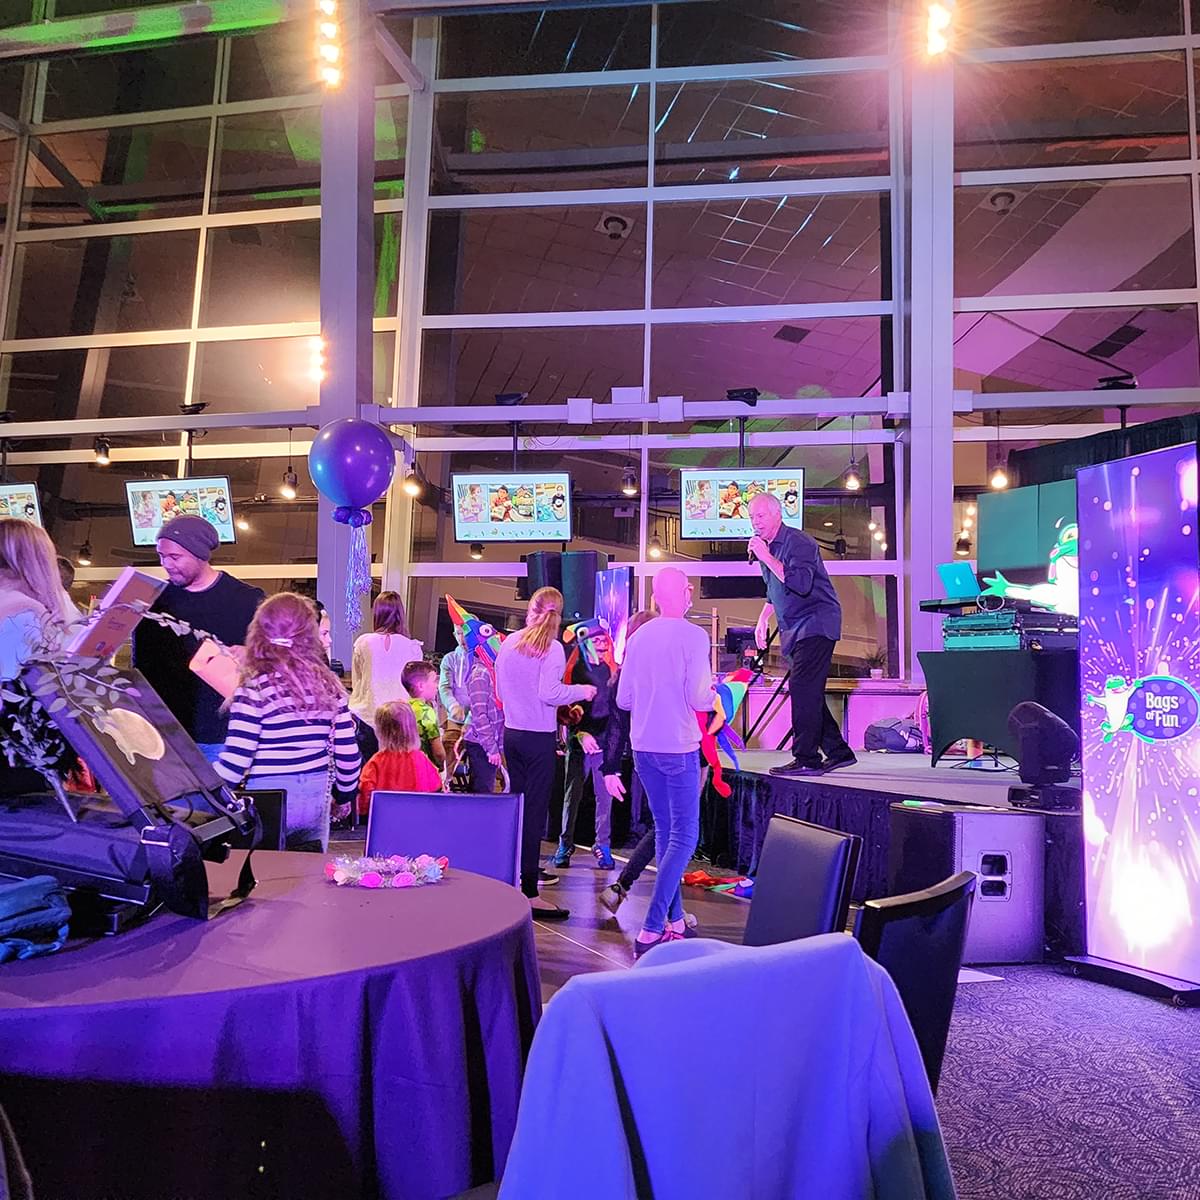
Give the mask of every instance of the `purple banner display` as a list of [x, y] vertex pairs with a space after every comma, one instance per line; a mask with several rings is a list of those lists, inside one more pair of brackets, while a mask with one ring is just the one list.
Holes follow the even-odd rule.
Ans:
[[1088, 953], [1098, 958], [1200, 984], [1200, 558], [1197, 531], [1197, 452], [1193, 445], [1154, 452], [1078, 471], [1081, 699], [1084, 784], [1083, 797]]

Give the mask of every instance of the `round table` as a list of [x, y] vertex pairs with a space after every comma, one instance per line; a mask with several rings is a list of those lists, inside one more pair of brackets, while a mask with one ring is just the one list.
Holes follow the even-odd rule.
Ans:
[[[55, 956], [0, 966], [0, 1100], [8, 1112], [40, 1195], [149, 1197], [308, 1196], [446, 1197], [500, 1176], [515, 1124], [524, 1061], [540, 1011], [540, 990], [528, 902], [512, 887], [452, 868], [442, 883], [418, 889], [380, 891], [336, 887], [324, 880], [322, 855], [274, 852], [254, 856], [259, 885], [247, 901], [206, 924], [164, 913], [114, 938], [70, 945]], [[228, 893], [242, 855], [208, 868], [212, 893]]]

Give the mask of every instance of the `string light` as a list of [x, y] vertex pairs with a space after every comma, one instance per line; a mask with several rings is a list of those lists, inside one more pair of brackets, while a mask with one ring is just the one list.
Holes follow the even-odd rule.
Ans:
[[342, 58], [341, 33], [336, 0], [317, 0], [317, 37], [316, 52], [318, 77], [326, 88], [334, 88], [340, 85], [342, 78], [341, 62]]
[[325, 343], [322, 337], [318, 336], [310, 339], [310, 355], [309, 376], [315, 382], [320, 383], [326, 378], [325, 361]]
[[927, 7], [926, 34], [926, 52], [931, 57], [936, 57], [946, 53], [950, 48], [951, 27], [953, 20], [953, 0], [935, 0]]

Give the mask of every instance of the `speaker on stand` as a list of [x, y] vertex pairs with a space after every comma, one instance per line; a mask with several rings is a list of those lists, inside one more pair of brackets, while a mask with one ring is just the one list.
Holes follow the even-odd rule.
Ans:
[[564, 596], [563, 620], [565, 625], [575, 621], [592, 619], [595, 615], [596, 585], [597, 573], [606, 570], [608, 566], [608, 554], [596, 551], [568, 551], [561, 555], [561, 590]]
[[527, 569], [525, 578], [517, 580], [516, 598], [527, 601], [540, 588], [549, 586], [562, 590], [562, 554], [555, 551], [536, 551], [522, 557]]

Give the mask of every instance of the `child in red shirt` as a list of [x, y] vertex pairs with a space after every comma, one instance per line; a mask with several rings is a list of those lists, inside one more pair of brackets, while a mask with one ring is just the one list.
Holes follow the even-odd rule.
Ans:
[[367, 763], [361, 773], [358, 798], [358, 811], [361, 817], [368, 814], [374, 791], [439, 792], [443, 790], [443, 781], [437, 769], [421, 749], [421, 741], [413, 711], [407, 701], [393, 701], [381, 706], [375, 713], [375, 728], [381, 749]]

